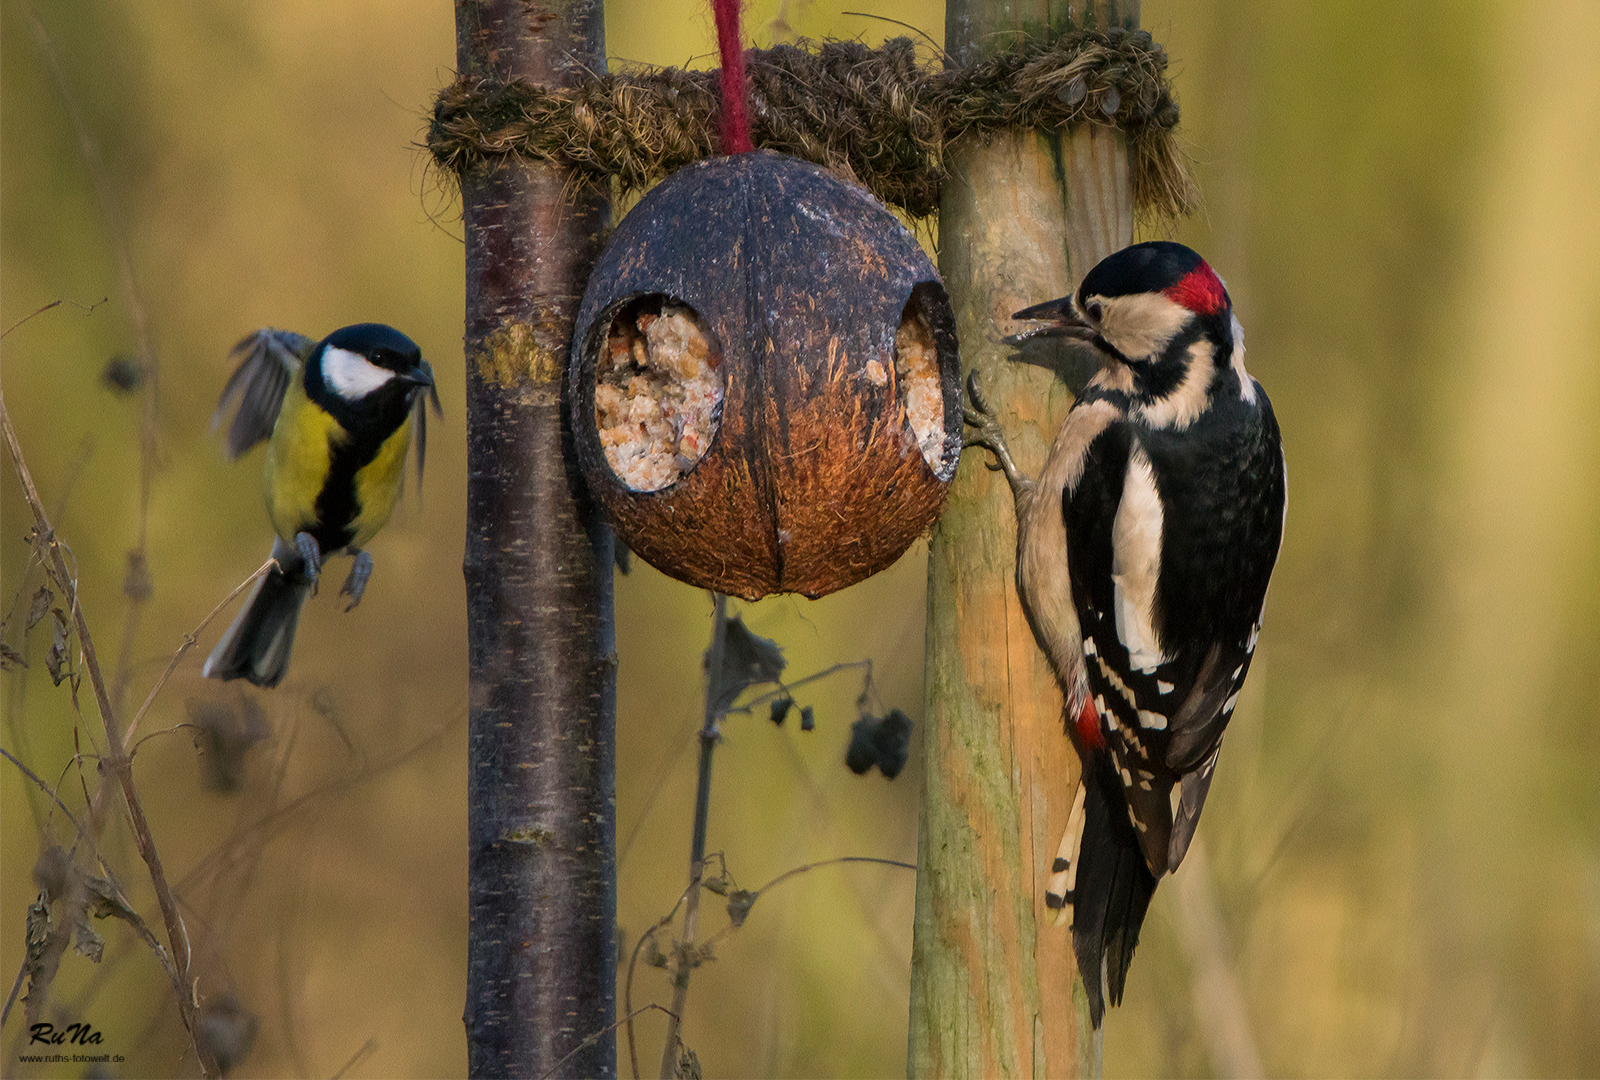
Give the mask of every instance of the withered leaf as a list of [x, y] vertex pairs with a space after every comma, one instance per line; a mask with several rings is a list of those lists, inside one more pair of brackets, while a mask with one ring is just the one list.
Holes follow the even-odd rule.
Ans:
[[85, 883], [90, 897], [85, 909], [96, 918], [117, 917], [134, 924], [142, 924], [142, 918], [131, 909], [115, 886], [107, 879], [96, 876], [86, 876]]
[[680, 1041], [680, 1054], [675, 1070], [675, 1077], [679, 1080], [701, 1080], [702, 1070], [698, 1057], [692, 1049]]
[[27, 664], [24, 658], [8, 645], [0, 642], [0, 667], [9, 668], [13, 666], [26, 668]]
[[[753, 634], [743, 623], [740, 615], [725, 619], [723, 657], [720, 671], [709, 672], [714, 710], [719, 714], [726, 711], [746, 688], [756, 684], [778, 681], [786, 665], [781, 648], [775, 641]], [[707, 662], [709, 667], [710, 655], [708, 651]]]
[[748, 915], [758, 895], [750, 891], [741, 889], [729, 894], [727, 907], [728, 915], [733, 926], [738, 927], [742, 926]]
[[74, 932], [74, 949], [79, 955], [87, 957], [95, 963], [100, 963], [103, 957], [104, 941], [86, 920], [78, 919]]
[[47, 586], [42, 584], [31, 600], [26, 628], [30, 630], [40, 621], [49, 610], [53, 597], [51, 592]]
[[66, 616], [58, 607], [51, 611], [53, 619], [53, 630], [52, 643], [46, 658], [47, 668], [56, 686], [69, 676], [70, 649], [68, 641], [68, 627]]

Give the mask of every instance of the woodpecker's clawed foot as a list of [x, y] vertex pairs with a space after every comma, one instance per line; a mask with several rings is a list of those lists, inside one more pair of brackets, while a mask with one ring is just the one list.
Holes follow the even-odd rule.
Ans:
[[350, 612], [359, 604], [373, 569], [373, 559], [367, 551], [357, 551], [351, 570], [341, 589], [340, 596], [348, 595], [351, 599], [345, 610]]
[[989, 469], [1004, 472], [1014, 493], [1023, 489], [1025, 483], [1014, 463], [1002, 429], [994, 413], [982, 395], [977, 382], [977, 369], [968, 372], [966, 383], [966, 392], [963, 404], [963, 418], [969, 430], [963, 440], [963, 447], [981, 447], [993, 454], [995, 461], [986, 464]]
[[303, 563], [302, 573], [312, 586], [314, 596], [321, 571], [322, 553], [319, 545], [315, 538], [305, 532], [298, 532], [295, 537], [295, 545]]

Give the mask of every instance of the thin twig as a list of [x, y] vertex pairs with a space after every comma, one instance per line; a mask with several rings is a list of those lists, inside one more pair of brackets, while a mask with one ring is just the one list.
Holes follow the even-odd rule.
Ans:
[[[184, 985], [192, 988], [189, 972], [190, 951], [182, 919], [158, 855], [133, 778], [131, 763], [119, 738], [114, 712], [77, 591], [25, 460], [1, 392], [0, 393], [0, 429], [37, 527], [35, 542], [48, 551], [57, 585], [67, 594], [81, 650], [108, 741], [107, 758], [102, 762], [116, 777], [122, 789], [135, 846], [147, 867], [162, 914], [176, 973]], [[204, 1077], [215, 1074], [215, 1062], [196, 1037], [196, 1012], [192, 993], [181, 989], [178, 998], [179, 1011]]]
[[[84, 169], [88, 173], [115, 258], [124, 301], [133, 325], [142, 371], [142, 408], [140, 424], [140, 468], [137, 542], [129, 554], [129, 574], [148, 572], [145, 554], [153, 479], [157, 464], [157, 397], [159, 369], [149, 330], [147, 310], [134, 274], [132, 259], [110, 176], [50, 35], [36, 11], [26, 8], [39, 54], [53, 78], [57, 92], [75, 134]], [[122, 639], [112, 680], [111, 700], [120, 707], [127, 687], [131, 650], [138, 637], [138, 624], [149, 594], [148, 589], [127, 592], [129, 601]]]
[[569, 1059], [626, 1023], [630, 1025], [635, 1016], [647, 1011], [654, 1010], [663, 1012], [673, 1019], [677, 1019], [670, 1011], [656, 1003], [651, 1003], [631, 1012], [627, 1016], [588, 1036], [571, 1051], [556, 1062], [551, 1068], [541, 1075], [540, 1080], [547, 1080], [557, 1072]]
[[375, 1052], [377, 1047], [377, 1041], [375, 1037], [370, 1037], [332, 1077], [331, 1080], [340, 1080], [364, 1058]]
[[660, 1072], [661, 1080], [670, 1080], [676, 1070], [676, 1052], [689, 983], [697, 928], [700, 886], [704, 871], [705, 845], [709, 814], [711, 769], [715, 746], [718, 739], [718, 702], [722, 695], [722, 672], [726, 646], [726, 595], [713, 593], [714, 622], [711, 646], [707, 655], [707, 680], [704, 724], [700, 733], [701, 747], [690, 864], [690, 879], [682, 940], [677, 950], [673, 1004]]
[[174, 734], [183, 729], [190, 729], [201, 732], [207, 730], [200, 725], [188, 722], [180, 722], [168, 728], [159, 729], [149, 733], [138, 740], [128, 751], [130, 757], [135, 756], [137, 751], [145, 742], [163, 735]]
[[[624, 988], [624, 1009], [630, 1014], [625, 1019], [631, 1061], [635, 1080], [640, 1079], [632, 1018], [639, 1011], [633, 1010], [631, 993], [638, 956], [645, 942], [652, 939], [653, 935], [670, 924], [692, 891], [696, 889], [698, 883], [691, 883], [679, 895], [671, 909], [639, 937], [631, 956]], [[727, 873], [725, 861], [722, 866], [724, 877]]]
[[886, 22], [911, 30], [926, 40], [933, 49], [937, 50], [948, 66], [955, 67], [958, 63], [955, 58], [939, 44], [940, 43], [925, 31], [913, 24], [881, 15], [863, 12], [841, 11], [840, 15], [860, 17]]
[[102, 298], [100, 301], [87, 305], [74, 301], [59, 299], [49, 302], [10, 326], [0, 333], [0, 341], [9, 336], [11, 332], [40, 315], [61, 305], [69, 303], [80, 309], [86, 314], [91, 313], [101, 305], [107, 302], [107, 298]]
[[779, 697], [791, 696], [792, 691], [842, 671], [863, 667], [867, 668], [869, 684], [873, 662], [870, 657], [862, 660], [838, 663], [791, 683], [781, 683], [777, 689], [754, 697], [742, 705], [729, 707], [724, 711], [724, 715], [735, 713], [751, 714], [757, 707]]
[[863, 856], [845, 856], [822, 860], [796, 867], [777, 876], [752, 894], [752, 903], [768, 890], [783, 881], [803, 873], [825, 866], [844, 863], [871, 863], [907, 869], [914, 871], [918, 868], [916, 864], [884, 858]]
[[49, 796], [62, 811], [77, 829], [81, 832], [81, 827], [72, 812], [60, 798], [56, 791], [52, 789], [26, 765], [4, 748], [0, 748], [0, 754], [10, 761], [30, 780]]
[[197, 644], [199, 636], [216, 616], [236, 598], [241, 592], [278, 565], [276, 560], [269, 557], [265, 563], [238, 585], [202, 619], [192, 632], [186, 635], [178, 648], [171, 657], [165, 671], [152, 687], [143, 703], [129, 724], [122, 738], [123, 752], [128, 752], [131, 741], [141, 721], [187, 651]]

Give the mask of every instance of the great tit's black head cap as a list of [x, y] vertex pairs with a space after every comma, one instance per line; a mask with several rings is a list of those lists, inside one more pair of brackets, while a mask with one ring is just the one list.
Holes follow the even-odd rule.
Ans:
[[399, 372], [411, 371], [421, 363], [421, 351], [418, 345], [401, 332], [385, 324], [375, 323], [361, 323], [344, 327], [333, 332], [325, 340], [324, 345], [356, 353], [365, 357], [375, 364]]
[[1213, 314], [1229, 305], [1227, 294], [1220, 280], [1198, 253], [1184, 245], [1170, 241], [1150, 241], [1125, 248], [1107, 257], [1094, 267], [1084, 279], [1077, 294], [1081, 305], [1090, 296], [1114, 297], [1157, 292], [1199, 314]]

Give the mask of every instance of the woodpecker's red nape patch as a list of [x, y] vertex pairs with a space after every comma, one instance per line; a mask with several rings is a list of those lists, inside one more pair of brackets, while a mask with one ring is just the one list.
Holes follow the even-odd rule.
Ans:
[[1103, 749], [1105, 745], [1104, 736], [1100, 728], [1097, 713], [1092, 699], [1085, 700], [1076, 720], [1076, 727], [1080, 738], [1085, 745], [1092, 749]]
[[1227, 300], [1226, 291], [1221, 281], [1208, 265], [1202, 261], [1174, 285], [1163, 291], [1163, 295], [1193, 312], [1207, 315], [1215, 313], [1223, 308]]

